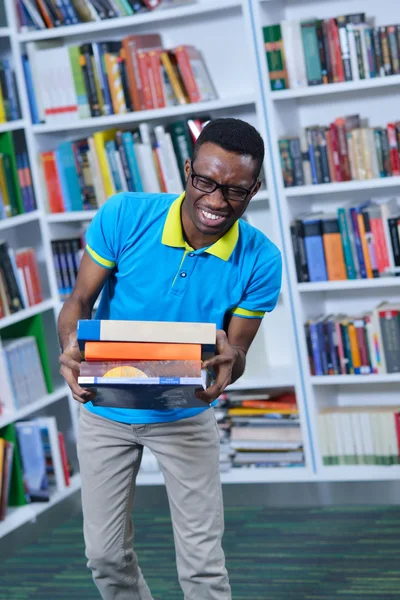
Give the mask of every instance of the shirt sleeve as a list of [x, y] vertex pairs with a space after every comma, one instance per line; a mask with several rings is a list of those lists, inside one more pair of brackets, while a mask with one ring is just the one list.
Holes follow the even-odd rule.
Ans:
[[266, 312], [271, 312], [276, 306], [281, 288], [282, 274], [282, 258], [279, 252], [268, 260], [259, 260], [256, 264], [247, 287], [238, 306], [231, 311], [234, 316], [246, 318], [262, 318]]
[[86, 251], [95, 262], [106, 269], [113, 269], [116, 265], [121, 245], [121, 224], [123, 223], [124, 199], [124, 194], [119, 194], [110, 198], [99, 210], [90, 224], [86, 234]]

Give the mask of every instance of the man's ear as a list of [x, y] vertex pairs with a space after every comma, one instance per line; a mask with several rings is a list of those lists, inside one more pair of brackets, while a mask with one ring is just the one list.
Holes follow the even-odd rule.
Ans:
[[251, 197], [255, 196], [258, 192], [259, 191], [262, 184], [261, 180], [258, 180], [251, 194]]
[[186, 158], [185, 164], [184, 167], [184, 171], [186, 180], [187, 182], [190, 173], [191, 167], [191, 162], [190, 158]]

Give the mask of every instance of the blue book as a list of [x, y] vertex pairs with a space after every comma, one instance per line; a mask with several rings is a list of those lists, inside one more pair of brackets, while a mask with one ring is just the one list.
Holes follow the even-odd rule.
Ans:
[[125, 132], [122, 134], [122, 138], [127, 160], [130, 173], [134, 184], [135, 192], [143, 192], [143, 188], [138, 166], [134, 150], [134, 143], [132, 134], [129, 132]]
[[19, 110], [18, 99], [10, 60], [7, 57], [2, 60], [5, 77], [8, 97], [10, 105], [11, 115], [11, 119], [16, 120], [20, 118], [20, 114]]
[[83, 194], [80, 185], [72, 142], [63, 142], [58, 149], [61, 167], [64, 173], [71, 208], [69, 209], [72, 211], [83, 211]]
[[28, 493], [31, 501], [49, 501], [49, 484], [46, 472], [46, 466], [44, 449], [40, 427], [36, 421], [22, 421], [15, 424], [22, 465], [24, 481], [27, 487]]
[[105, 148], [107, 155], [108, 163], [110, 168], [111, 174], [116, 192], [116, 193], [123, 192], [123, 186], [118, 169], [118, 167], [115, 154], [117, 150], [115, 140], [110, 140], [105, 143]]
[[27, 213], [31, 211], [30, 204], [30, 200], [28, 188], [25, 184], [22, 184], [23, 178], [22, 180], [23, 163], [22, 154], [16, 154], [16, 159], [17, 169], [19, 176], [19, 181], [21, 182], [20, 186], [22, 198], [24, 213]]
[[40, 122], [37, 106], [37, 103], [34, 88], [30, 64], [27, 55], [22, 55], [22, 61], [25, 79], [27, 88], [28, 98], [32, 122], [34, 124], [39, 124]]
[[59, 178], [62, 193], [64, 208], [67, 213], [72, 210], [71, 198], [70, 197], [69, 190], [65, 173], [59, 149], [56, 149], [54, 153], [57, 167], [57, 171]]
[[321, 220], [318, 218], [308, 218], [303, 220], [304, 232], [304, 242], [308, 267], [309, 270], [310, 282], [324, 281], [328, 280], [322, 234]]
[[312, 351], [314, 361], [315, 373], [318, 377], [324, 375], [322, 364], [322, 350], [318, 333], [317, 326], [317, 322], [311, 322], [309, 325], [310, 331], [310, 335]]
[[22, 164], [25, 171], [29, 176], [29, 180], [27, 188], [29, 199], [29, 211], [34, 211], [36, 208], [36, 202], [33, 188], [31, 172], [29, 162], [27, 151], [23, 151], [21, 155], [22, 160]]
[[[101, 90], [103, 94], [103, 114], [108, 115], [113, 114], [112, 101], [107, 75], [104, 56], [102, 43], [93, 43], [92, 46], [94, 59], [96, 64], [96, 68], [99, 77]], [[106, 46], [106, 42], [104, 45]]]
[[369, 206], [371, 202], [368, 199], [368, 201], [355, 205], [349, 207], [349, 211], [353, 230], [355, 246], [360, 270], [360, 274], [361, 278], [367, 278], [367, 274], [360, 233], [357, 215], [361, 213], [365, 208]]

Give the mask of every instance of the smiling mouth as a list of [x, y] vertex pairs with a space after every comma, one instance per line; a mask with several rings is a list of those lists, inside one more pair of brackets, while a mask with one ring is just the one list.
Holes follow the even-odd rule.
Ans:
[[199, 211], [202, 222], [210, 226], [215, 226], [227, 220], [230, 215], [212, 212], [205, 209], [199, 207]]

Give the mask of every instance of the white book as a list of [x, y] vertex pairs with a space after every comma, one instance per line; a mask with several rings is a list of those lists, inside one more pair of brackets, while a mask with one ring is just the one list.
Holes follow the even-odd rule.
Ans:
[[10, 413], [15, 411], [16, 409], [15, 397], [14, 393], [7, 363], [6, 355], [3, 346], [1, 338], [0, 339], [0, 402], [4, 412]]
[[100, 167], [93, 137], [88, 137], [88, 143], [89, 147], [88, 158], [92, 174], [95, 191], [96, 198], [98, 207], [100, 207], [106, 202], [107, 198], [105, 191]]
[[179, 185], [175, 177], [174, 169], [172, 159], [166, 141], [166, 133], [163, 126], [156, 126], [154, 132], [156, 139], [156, 149], [166, 187], [167, 193], [182, 193], [178, 190], [182, 189], [182, 184]]
[[283, 41], [285, 60], [288, 76], [290, 88], [294, 89], [307, 86], [308, 84], [303, 46], [301, 32], [300, 21], [283, 21], [281, 24], [281, 29]]
[[61, 454], [58, 436], [58, 432], [56, 419], [54, 416], [42, 417], [35, 419], [41, 429], [43, 438], [46, 439], [46, 432], [47, 432], [54, 472], [54, 476], [57, 490], [61, 492], [66, 488], [65, 479]]
[[135, 154], [138, 165], [141, 181], [142, 181], [143, 191], [147, 193], [160, 193], [161, 190], [154, 162], [151, 144], [146, 143], [137, 143], [134, 147]]
[[121, 157], [119, 151], [115, 148], [114, 153], [114, 154], [118, 172], [120, 179], [122, 187], [122, 191], [128, 191], [128, 187], [125, 175], [123, 168]]
[[[29, 297], [27, 287], [25, 281], [24, 273], [24, 269], [23, 268], [19, 268], [17, 269], [18, 273], [18, 285], [22, 298], [25, 307], [29, 307], [31, 304], [30, 300], [29, 302]], [[29, 269], [27, 268], [25, 271], [28, 274]]]
[[400, 208], [397, 202], [397, 198], [393, 198], [388, 201], [386, 200], [382, 202], [378, 198], [375, 202], [380, 206], [381, 213], [384, 232], [385, 240], [388, 253], [389, 263], [389, 271], [394, 273], [395, 267], [394, 255], [389, 228], [389, 224], [388, 221], [392, 216], [396, 216], [400, 214]]
[[26, 43], [26, 52], [29, 61], [33, 85], [37, 107], [39, 121], [46, 122], [45, 110], [45, 106], [48, 101], [47, 85], [42, 76], [43, 60], [41, 56], [41, 50], [45, 49], [58, 47], [61, 43], [57, 40], [53, 41], [31, 42]]
[[354, 25], [355, 29], [359, 31], [360, 35], [361, 43], [362, 55], [363, 67], [364, 65], [365, 78], [367, 79], [371, 78], [368, 57], [368, 53], [365, 34], [365, 30], [370, 28], [366, 23], [359, 23], [361, 24]]
[[358, 81], [360, 78], [358, 63], [357, 50], [354, 29], [354, 24], [348, 23], [346, 27], [348, 34], [348, 40], [352, 77], [354, 81]]

